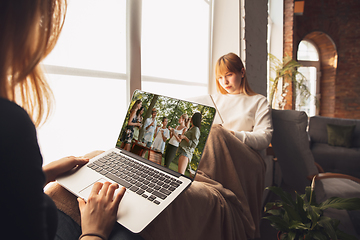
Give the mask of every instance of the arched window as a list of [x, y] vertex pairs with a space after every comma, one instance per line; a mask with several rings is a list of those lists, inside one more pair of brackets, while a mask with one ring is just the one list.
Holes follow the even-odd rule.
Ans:
[[319, 54], [317, 49], [315, 45], [311, 41], [307, 40], [302, 40], [299, 45], [297, 55], [297, 61], [303, 66], [298, 69], [299, 73], [300, 72], [305, 76], [306, 80], [305, 84], [308, 88], [311, 94], [309, 98], [305, 99], [301, 98], [299, 92], [296, 93], [296, 104], [295, 109], [300, 111], [304, 111], [310, 116], [318, 115], [319, 111], [317, 104], [320, 98], [320, 86], [319, 82], [320, 76], [320, 67]]

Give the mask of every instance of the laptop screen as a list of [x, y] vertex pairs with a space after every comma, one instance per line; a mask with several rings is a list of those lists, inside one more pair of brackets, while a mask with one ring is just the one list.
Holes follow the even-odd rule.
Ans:
[[116, 147], [129, 151], [151, 161], [166, 167], [174, 171], [179, 172], [191, 178], [195, 175], [208, 136], [215, 116], [216, 111], [214, 107], [172, 98], [136, 90], [133, 95], [126, 117], [117, 141]]

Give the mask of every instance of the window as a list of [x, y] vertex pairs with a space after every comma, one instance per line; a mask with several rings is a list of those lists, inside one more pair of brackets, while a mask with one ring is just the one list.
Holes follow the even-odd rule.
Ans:
[[314, 45], [311, 42], [304, 40], [300, 42], [298, 50], [298, 60], [305, 61], [319, 61], [319, 55], [317, 50]]
[[142, 1], [142, 40], [141, 53], [142, 63], [141, 67], [142, 77], [142, 90], [180, 98], [184, 98], [208, 94], [209, 52], [209, 39], [210, 7], [209, 1], [199, 0], [186, 0], [180, 1], [158, 0]]
[[207, 0], [162, 1], [158, 0], [148, 1], [142, 1], [142, 11], [132, 11], [127, 8], [128, 0], [68, 0], [68, 9], [64, 27], [54, 51], [44, 61], [44, 66], [47, 78], [55, 96], [56, 104], [53, 115], [45, 125], [38, 129], [39, 142], [45, 163], [70, 155], [80, 156], [97, 149], [104, 150], [114, 147], [125, 115], [128, 102], [128, 76], [129, 60], [127, 56], [127, 36], [130, 36], [127, 27], [127, 20], [131, 18], [142, 19], [141, 45], [137, 48], [141, 50], [142, 90], [183, 98], [206, 94], [208, 87], [210, 8], [211, 1]]
[[45, 125], [38, 129], [39, 142], [45, 163], [70, 155], [80, 156], [97, 149], [105, 150], [114, 147], [126, 109], [126, 52], [126, 0], [106, 0], [102, 1], [92, 0], [69, 0], [67, 13], [63, 30], [55, 48], [44, 61], [44, 65], [47, 79], [54, 93], [56, 103], [53, 115]]
[[309, 116], [313, 116], [318, 114], [319, 110], [317, 107], [317, 101], [319, 101], [320, 95], [319, 93], [320, 91], [318, 76], [320, 74], [320, 70], [319, 55], [317, 50], [315, 46], [312, 42], [305, 40], [300, 42], [298, 49], [298, 62], [303, 66], [298, 69], [306, 78], [306, 84], [311, 94], [310, 98], [306, 99], [302, 99], [297, 92], [296, 101], [296, 105], [295, 109], [298, 110], [305, 111]]

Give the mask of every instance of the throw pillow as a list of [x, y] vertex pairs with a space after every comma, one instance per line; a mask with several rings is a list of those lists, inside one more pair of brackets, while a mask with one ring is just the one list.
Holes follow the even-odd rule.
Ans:
[[348, 126], [343, 125], [339, 125], [327, 124], [328, 142], [329, 145], [336, 146], [340, 146], [350, 148], [351, 146], [352, 135], [354, 131], [355, 127], [355, 125], [346, 125]]

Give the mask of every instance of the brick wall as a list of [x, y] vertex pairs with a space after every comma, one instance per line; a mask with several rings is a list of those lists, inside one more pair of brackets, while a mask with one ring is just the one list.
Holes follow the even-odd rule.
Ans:
[[336, 74], [338, 58], [335, 44], [327, 34], [320, 32], [315, 31], [305, 36], [303, 39], [311, 41], [314, 45], [318, 47], [319, 52], [319, 56], [321, 60], [321, 65], [320, 87], [320, 115], [330, 117], [335, 117], [335, 99], [336, 91], [335, 93], [336, 81]]
[[[305, 0], [305, 6], [303, 16], [294, 16], [293, 55], [296, 57], [297, 46], [302, 39], [316, 39], [316, 44], [320, 51], [322, 76], [320, 81], [321, 89], [320, 115], [343, 118], [360, 119], [360, 0]], [[290, 5], [289, 0], [284, 0], [285, 6]], [[284, 19], [286, 19], [287, 12], [284, 13]], [[285, 40], [289, 36], [284, 36]], [[292, 11], [287, 9], [285, 11]]]
[[[284, 33], [283, 48], [284, 56], [288, 56], [294, 58], [295, 58], [293, 52], [294, 48], [293, 43], [294, 45], [294, 16], [293, 12], [294, 6], [293, 0], [284, 0], [284, 26], [283, 35]], [[286, 82], [289, 84], [287, 88], [287, 94], [285, 98], [286, 102], [284, 109], [293, 109], [294, 104], [293, 91], [293, 86], [292, 81], [288, 79], [284, 79], [284, 82]]]

